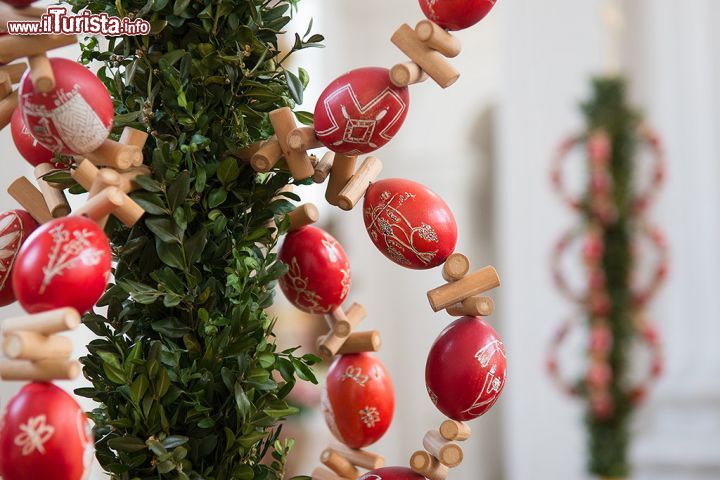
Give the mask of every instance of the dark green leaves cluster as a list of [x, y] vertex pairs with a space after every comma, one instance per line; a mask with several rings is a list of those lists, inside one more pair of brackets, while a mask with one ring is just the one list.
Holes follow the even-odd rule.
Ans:
[[[318, 360], [313, 356], [296, 356], [293, 350], [277, 351], [272, 337], [274, 322], [264, 311], [272, 304], [275, 282], [287, 270], [274, 253], [277, 229], [281, 234], [288, 226], [278, 219], [291, 208], [292, 193], [275, 200], [279, 190], [292, 180], [283, 172], [258, 175], [239, 158], [243, 147], [272, 135], [267, 113], [277, 107], [299, 104], [309, 77], [301, 68], [297, 74], [283, 68], [278, 40], [296, 1], [222, 0], [71, 0], [72, 6], [115, 15], [146, 18], [153, 24], [152, 36], [110, 39], [107, 47], [92, 39], [83, 47], [83, 61], [101, 61], [99, 75], [116, 101], [115, 135], [126, 125], [151, 133], [144, 153], [153, 175], [137, 178], [141, 188], [131, 195], [148, 213], [132, 230], [111, 219], [107, 227], [116, 261], [115, 278], [98, 305], [107, 307], [107, 315], [87, 314], [83, 321], [97, 336], [82, 361], [92, 386], [76, 392], [101, 403], [91, 416], [95, 423], [97, 456], [102, 466], [117, 479], [282, 479], [286, 455], [293, 444], [278, 440], [282, 419], [297, 412], [286, 400], [297, 379], [315, 381], [310, 366]], [[285, 56], [324, 40], [309, 31], [297, 39]], [[312, 121], [310, 113], [298, 112], [298, 119]]]

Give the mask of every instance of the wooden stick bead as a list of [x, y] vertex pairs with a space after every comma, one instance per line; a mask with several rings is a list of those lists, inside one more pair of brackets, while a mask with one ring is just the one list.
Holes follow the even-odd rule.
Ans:
[[494, 302], [490, 297], [477, 295], [465, 299], [461, 302], [450, 306], [446, 309], [447, 313], [452, 316], [488, 316], [492, 314], [494, 310]]
[[40, 35], [28, 36], [6, 35], [0, 38], [0, 62], [5, 64], [22, 57], [28, 57], [41, 54], [54, 49], [59, 48], [77, 43], [77, 35]]
[[17, 84], [20, 80], [27, 69], [28, 65], [22, 61], [20, 62], [0, 66], [0, 71], [8, 74], [10, 78], [11, 84]]
[[35, 91], [42, 93], [46, 93], [52, 91], [55, 87], [55, 76], [50, 61], [45, 53], [31, 56], [28, 58], [30, 71], [31, 71], [30, 77]]
[[140, 185], [134, 181], [139, 176], [151, 176], [151, 172], [150, 168], [144, 165], [134, 167], [119, 174], [120, 176], [120, 183], [119, 187], [123, 192], [128, 193], [132, 192], [140, 188]]
[[85, 190], [89, 192], [96, 177], [99, 173], [99, 170], [91, 161], [84, 159], [77, 164], [76, 168], [70, 170], [71, 175]]
[[105, 168], [99, 170], [93, 180], [90, 188], [88, 192], [90, 199], [108, 187], [117, 187], [119, 188], [122, 182], [119, 173], [112, 169]]
[[31, 315], [9, 318], [3, 321], [0, 327], [1, 331], [5, 334], [12, 332], [23, 331], [27, 331], [45, 335], [49, 335], [77, 328], [81, 322], [81, 317], [76, 309], [69, 307], [65, 307], [57, 309], [51, 310]]
[[5, 98], [12, 93], [12, 86], [13, 84], [11, 80], [10, 75], [6, 72], [0, 70], [0, 100]]
[[480, 294], [484, 292], [500, 285], [500, 280], [496, 270], [493, 266], [488, 266], [469, 274], [461, 279], [434, 289], [427, 293], [428, 299], [433, 310], [437, 312], [450, 306], [460, 302], [469, 297]]
[[0, 377], [2, 380], [15, 381], [41, 381], [64, 380], [74, 380], [80, 374], [81, 368], [79, 362], [72, 360], [68, 360], [47, 359], [38, 361], [16, 360], [0, 361]]
[[325, 145], [317, 138], [314, 127], [298, 127], [288, 132], [287, 141], [289, 148], [295, 151], [302, 152], [311, 149], [321, 148]]
[[464, 456], [462, 448], [456, 443], [445, 440], [441, 435], [439, 431], [428, 431], [423, 439], [423, 447], [433, 456], [438, 459], [440, 463], [450, 468], [454, 468], [458, 466], [462, 463]]
[[427, 80], [429, 77], [415, 62], [405, 62], [393, 66], [390, 71], [390, 79], [393, 84], [398, 87], [406, 87], [415, 84], [421, 83]]
[[149, 134], [146, 132], [127, 126], [123, 130], [119, 139], [119, 143], [126, 145], [134, 146], [143, 149], [148, 138]]
[[355, 466], [333, 449], [325, 449], [322, 453], [320, 459], [321, 463], [322, 463], [339, 476], [346, 479], [353, 480], [357, 479], [360, 475], [359, 471]]
[[114, 212], [124, 204], [125, 196], [117, 187], [107, 187], [89, 199], [84, 205], [73, 211], [73, 215], [78, 215], [85, 216], [97, 222]]
[[441, 53], [432, 49], [420, 40], [416, 32], [408, 24], [404, 24], [391, 36], [391, 41], [404, 53], [444, 89], [453, 84], [458, 79], [460, 75], [458, 71], [448, 63]]
[[381, 468], [386, 464], [383, 456], [363, 450], [357, 449], [352, 449], [344, 445], [335, 442], [330, 448], [349, 461], [352, 465], [369, 470], [373, 470]]
[[364, 195], [371, 182], [375, 180], [382, 170], [382, 163], [377, 157], [369, 156], [363, 162], [358, 170], [341, 191], [338, 196], [337, 204], [342, 209], [348, 211], [353, 209], [354, 207]]
[[459, 40], [441, 27], [430, 20], [421, 20], [416, 26], [415, 30], [419, 39], [429, 47], [439, 52], [446, 57], [453, 58], [459, 55], [461, 51], [461, 44]]
[[366, 317], [366, 311], [362, 305], [358, 303], [353, 303], [346, 313], [341, 306], [326, 315], [326, 319], [334, 334], [340, 337], [348, 337], [355, 327]]
[[434, 457], [425, 451], [415, 451], [411, 457], [410, 462], [410, 466], [413, 471], [421, 475], [429, 480], [444, 480], [447, 478], [449, 471], [448, 467], [442, 464]]
[[35, 360], [66, 358], [70, 356], [73, 350], [72, 341], [67, 337], [56, 335], [51, 335], [47, 336], [33, 332], [25, 331], [19, 331], [6, 334], [3, 343], [3, 350], [6, 356], [12, 359]]
[[343, 478], [338, 476], [331, 472], [321, 467], [317, 467], [312, 471], [311, 476], [311, 480], [344, 480]]
[[40, 224], [50, 221], [54, 218], [51, 213], [47, 205], [43, 195], [26, 177], [20, 177], [10, 184], [6, 191]]
[[283, 153], [280, 144], [275, 136], [274, 136], [264, 142], [256, 152], [251, 156], [250, 161], [252, 168], [259, 173], [267, 173], [274, 167], [283, 156]]
[[451, 282], [459, 280], [465, 276], [469, 270], [470, 266], [470, 261], [466, 256], [460, 253], [452, 253], [446, 260], [443, 266], [442, 275], [446, 281]]
[[63, 190], [56, 184], [51, 184], [42, 177], [56, 169], [49, 163], [44, 163], [35, 167], [34, 172], [38, 184], [47, 206], [53, 218], [58, 218], [66, 216], [70, 213], [71, 209]]
[[13, 8], [14, 12], [15, 12], [23, 16], [30, 17], [39, 18], [43, 15], [47, 13], [47, 9], [40, 7], [26, 6], [28, 7]]
[[457, 421], [448, 419], [441, 424], [439, 431], [441, 435], [445, 440], [452, 441], [464, 441], [470, 438], [471, 434], [471, 428], [464, 422]]
[[338, 206], [339, 195], [342, 190], [354, 175], [357, 156], [349, 156], [342, 154], [335, 154], [333, 164], [330, 173], [325, 195], [327, 202], [334, 206]]
[[269, 117], [275, 131], [276, 136], [286, 160], [291, 174], [295, 180], [303, 180], [313, 176], [314, 169], [307, 153], [303, 151], [291, 150], [287, 142], [289, 133], [296, 128], [295, 116], [289, 107], [284, 107], [270, 112]]
[[317, 341], [317, 350], [320, 356], [327, 359], [331, 358], [337, 354], [349, 337], [342, 337], [334, 334], [332, 330], [328, 334], [319, 337]]
[[334, 164], [335, 152], [328, 151], [315, 166], [315, 170], [312, 178], [313, 178], [314, 183], [323, 183], [329, 174]]
[[137, 164], [139, 159], [142, 164], [142, 152], [139, 147], [132, 145], [125, 145], [109, 139], [106, 139], [100, 147], [92, 152], [85, 154], [86, 159], [96, 165], [112, 167], [121, 170], [125, 170]]
[[342, 355], [369, 352], [378, 352], [382, 345], [381, 334], [376, 330], [373, 331], [357, 332], [350, 334], [345, 340], [343, 344], [337, 352], [338, 355]]
[[18, 94], [16, 90], [9, 95], [0, 101], [0, 130], [4, 129], [10, 122], [13, 114], [18, 105]]
[[313, 203], [308, 203], [300, 206], [286, 215], [290, 221], [290, 225], [288, 231], [293, 231], [308, 225], [315, 223], [319, 220], [319, 210]]

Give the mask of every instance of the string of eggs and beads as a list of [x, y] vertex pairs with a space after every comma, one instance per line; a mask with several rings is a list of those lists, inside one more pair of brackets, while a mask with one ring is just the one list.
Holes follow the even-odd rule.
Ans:
[[[459, 443], [471, 437], [467, 422], [486, 413], [499, 398], [507, 376], [504, 347], [493, 328], [479, 317], [491, 315], [495, 303], [483, 293], [500, 285], [497, 273], [491, 265], [470, 273], [470, 260], [455, 251], [458, 229], [452, 212], [440, 197], [421, 184], [403, 179], [376, 180], [383, 168], [380, 159], [368, 154], [357, 168], [358, 156], [371, 153], [388, 143], [400, 129], [409, 111], [409, 86], [431, 78], [443, 88], [451, 86], [460, 75], [446, 60], [460, 54], [460, 42], [449, 31], [470, 27], [486, 16], [496, 2], [489, 0], [419, 0], [427, 19], [420, 21], [414, 29], [404, 23], [390, 39], [411, 61], [395, 65], [392, 69], [369, 67], [349, 71], [329, 84], [316, 103], [313, 127], [298, 127], [291, 109], [285, 107], [269, 114], [276, 135], [266, 141], [245, 149], [245, 158], [257, 172], [268, 172], [275, 168], [287, 168], [297, 182], [310, 178], [316, 183], [327, 182], [325, 200], [348, 212], [363, 199], [363, 221], [373, 244], [391, 261], [409, 269], [429, 269], [442, 265], [445, 284], [427, 293], [433, 311], [445, 310], [458, 318], [441, 333], [429, 352], [426, 368], [426, 387], [432, 402], [449, 419], [423, 437], [422, 449], [411, 454], [410, 467], [384, 467], [384, 457], [366, 450], [388, 431], [394, 412], [395, 402], [392, 381], [382, 362], [372, 354], [382, 346], [379, 331], [355, 331], [367, 312], [358, 302], [343, 310], [352, 285], [348, 258], [339, 242], [328, 233], [312, 225], [318, 218], [317, 207], [307, 203], [289, 214], [291, 226], [278, 256], [290, 268], [279, 284], [292, 305], [308, 313], [324, 315], [329, 327], [328, 333], [318, 339], [318, 351], [324, 358], [334, 358], [322, 394], [322, 408], [327, 425], [339, 442], [323, 451], [320, 461], [325, 465], [312, 471], [313, 480], [412, 480], [418, 479], [445, 480], [450, 469], [460, 465], [465, 455]], [[319, 159], [308, 154], [308, 150], [325, 147], [331, 150]], [[369, 470], [361, 478], [360, 469]]]
[[[611, 300], [605, 284], [606, 276], [602, 262], [605, 251], [603, 228], [614, 222], [617, 216], [612, 198], [613, 192], [612, 178], [609, 169], [612, 147], [609, 135], [600, 129], [588, 135], [572, 137], [562, 143], [553, 163], [550, 180], [564, 203], [573, 210], [588, 209], [591, 214], [589, 221], [566, 232], [556, 244], [551, 261], [554, 281], [563, 295], [578, 306], [590, 320], [590, 330], [587, 350], [589, 361], [584, 377], [574, 384], [563, 377], [559, 363], [559, 351], [573, 328], [581, 323], [575, 318], [563, 324], [553, 338], [548, 354], [547, 367], [549, 373], [563, 391], [573, 396], [587, 396], [591, 411], [597, 418], [604, 419], [611, 417], [616, 408], [610, 390], [613, 374], [609, 361], [612, 345], [612, 335], [607, 318], [611, 310]], [[654, 298], [667, 277], [669, 258], [667, 243], [664, 234], [645, 219], [647, 210], [655, 198], [666, 175], [666, 160], [658, 135], [647, 126], [641, 125], [637, 136], [649, 150], [654, 161], [650, 184], [632, 200], [631, 209], [637, 220], [637, 232], [631, 254], [636, 257], [639, 242], [644, 239], [655, 253], [656, 259], [651, 278], [646, 285], [640, 285], [633, 271], [633, 300], [631, 316], [636, 333], [651, 355], [648, 374], [639, 382], [629, 388], [629, 398], [635, 404], [643, 403], [653, 383], [657, 381], [663, 370], [663, 355], [658, 331], [647, 319], [645, 312], [647, 304]], [[573, 196], [565, 186], [562, 165], [573, 150], [580, 146], [585, 146], [588, 163], [589, 185], [587, 197], [583, 199]], [[573, 245], [581, 243], [581, 251], [588, 285], [582, 292], [571, 289], [562, 267], [562, 261]]]

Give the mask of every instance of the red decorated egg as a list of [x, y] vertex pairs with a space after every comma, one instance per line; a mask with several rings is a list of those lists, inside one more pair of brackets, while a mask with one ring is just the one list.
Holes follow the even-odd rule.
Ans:
[[13, 271], [13, 287], [16, 297], [27, 312], [34, 313], [64, 307], [73, 307], [82, 314], [90, 310], [104, 292], [110, 274], [111, 264], [111, 254], [109, 241], [102, 229], [90, 219], [80, 216], [70, 216], [51, 221], [42, 225], [29, 237], [20, 250]]
[[51, 58], [51, 62], [56, 82], [55, 88], [47, 93], [35, 92], [28, 69], [21, 81], [19, 96], [19, 105], [24, 121], [33, 137], [52, 152], [68, 155], [80, 155], [96, 150], [108, 136], [112, 127], [114, 118], [113, 102], [108, 91], [94, 73], [76, 62], [60, 58]]
[[442, 413], [453, 420], [464, 421], [476, 418], [486, 413], [497, 401], [505, 384], [506, 374], [506, 358], [504, 348], [495, 331], [489, 324], [477, 317], [462, 317], [454, 322], [442, 332], [431, 348], [426, 365], [426, 386], [432, 401]]
[[0, 430], [0, 469], [4, 480], [36, 480], [43, 479], [66, 480], [80, 480], [88, 478], [94, 455], [91, 428], [83, 411], [77, 403], [70, 395], [51, 383], [30, 383], [22, 388], [18, 394], [8, 403]]
[[363, 212], [366, 229], [376, 247], [388, 258], [399, 265], [414, 269], [428, 269], [442, 264], [455, 249], [457, 237], [457, 227], [453, 214], [441, 198], [421, 184], [403, 179], [387, 179], [371, 184], [365, 195]]
[[426, 17], [444, 28], [451, 31], [461, 30], [473, 26], [484, 18], [495, 5], [496, 0], [419, 0], [420, 5]]
[[2, 2], [13, 7], [14, 8], [24, 8], [29, 6], [37, 0], [2, 0]]
[[385, 467], [368, 472], [359, 478], [359, 480], [425, 480], [425, 477], [414, 472], [411, 469], [403, 467]]
[[383, 364], [373, 355], [368, 353], [339, 356], [329, 369], [325, 385], [322, 392], [322, 409], [329, 428], [338, 440], [352, 448], [362, 448], [377, 442], [387, 431], [393, 418], [395, 399], [392, 381]]
[[288, 233], [279, 254], [280, 260], [287, 264], [289, 270], [280, 280], [280, 287], [290, 302], [299, 309], [312, 314], [322, 314], [331, 312], [342, 305], [348, 294], [351, 282], [350, 265], [344, 250], [334, 237], [318, 227], [307, 226]]
[[353, 70], [334, 80], [322, 93], [316, 105], [314, 113], [314, 124], [317, 136], [327, 148], [339, 153], [357, 155], [371, 152], [385, 145], [398, 132], [404, 121], [409, 107], [409, 92], [407, 87], [396, 87], [391, 83], [388, 69], [376, 67], [367, 67]]
[[15, 296], [13, 290], [12, 271], [19, 251], [21, 246], [32, 232], [38, 227], [38, 223], [25, 210], [13, 210], [0, 213], [0, 306], [5, 306], [15, 301]]
[[43, 146], [31, 135], [22, 118], [20, 110], [16, 108], [12, 116], [11, 123], [11, 132], [14, 143], [17, 149], [26, 161], [35, 166], [45, 163], [52, 162], [54, 156], [52, 152]]

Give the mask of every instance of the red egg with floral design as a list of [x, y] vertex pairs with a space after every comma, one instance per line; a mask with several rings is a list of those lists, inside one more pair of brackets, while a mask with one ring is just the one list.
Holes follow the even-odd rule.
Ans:
[[382, 362], [369, 352], [339, 356], [330, 367], [322, 394], [322, 409], [327, 425], [336, 438], [351, 448], [363, 448], [377, 442], [386, 432], [391, 424], [394, 412], [395, 399], [392, 381]]
[[364, 154], [377, 150], [391, 140], [404, 123], [409, 107], [409, 92], [407, 87], [397, 87], [391, 83], [388, 69], [377, 67], [366, 67], [353, 70], [337, 78], [323, 91], [316, 105], [314, 113], [314, 125], [318, 139], [328, 148], [338, 153], [354, 155]]
[[426, 17], [444, 28], [448, 30], [456, 31], [468, 28], [480, 22], [490, 11], [494, 6], [497, 0], [419, 0], [420, 5]]
[[359, 480], [424, 480], [426, 478], [412, 471], [411, 469], [403, 467], [385, 467], [379, 469], [373, 470], [360, 477]]
[[453, 420], [462, 421], [472, 420], [486, 413], [498, 400], [506, 381], [506, 358], [504, 348], [495, 331], [489, 324], [477, 317], [462, 317], [454, 322], [442, 332], [431, 348], [426, 365], [426, 386], [432, 401], [442, 413]]
[[12, 271], [21, 246], [32, 232], [39, 226], [30, 214], [23, 210], [12, 210], [6, 212], [0, 213], [0, 306], [5, 306], [15, 301], [15, 296], [13, 290]]
[[27, 312], [34, 313], [64, 307], [73, 307], [83, 315], [92, 308], [104, 292], [111, 271], [111, 253], [109, 241], [102, 229], [90, 219], [80, 216], [69, 216], [45, 223], [34, 232], [23, 245], [18, 253], [13, 272], [13, 289], [18, 300]]
[[313, 314], [323, 314], [331, 312], [342, 305], [348, 294], [351, 282], [350, 265], [345, 252], [337, 240], [322, 229], [310, 225], [288, 233], [280, 250], [279, 257], [281, 261], [288, 265], [288, 271], [279, 281], [281, 289], [292, 304], [302, 311]]
[[436, 194], [421, 184], [403, 179], [387, 179], [372, 183], [365, 194], [363, 212], [366, 230], [376, 247], [388, 258], [399, 265], [414, 269], [429, 269], [442, 264], [455, 249], [457, 238], [457, 227], [453, 214], [444, 201]]
[[47, 93], [35, 92], [28, 69], [21, 81], [19, 96], [19, 105], [24, 121], [32, 136], [50, 151], [67, 155], [81, 155], [96, 150], [107, 138], [113, 125], [114, 115], [113, 102], [107, 89], [96, 75], [77, 62], [60, 58], [51, 58], [51, 63], [56, 82], [55, 88]]
[[11, 123], [11, 132], [14, 143], [18, 151], [25, 160], [32, 165], [35, 166], [45, 163], [53, 162], [54, 154], [42, 145], [31, 135], [24, 122], [21, 114], [20, 109], [16, 108], [12, 116]]
[[51, 383], [30, 383], [25, 386], [8, 403], [0, 430], [0, 470], [4, 480], [34, 480], [43, 479], [66, 480], [81, 480], [89, 477], [94, 456], [91, 427], [82, 409], [74, 399], [64, 391]]

